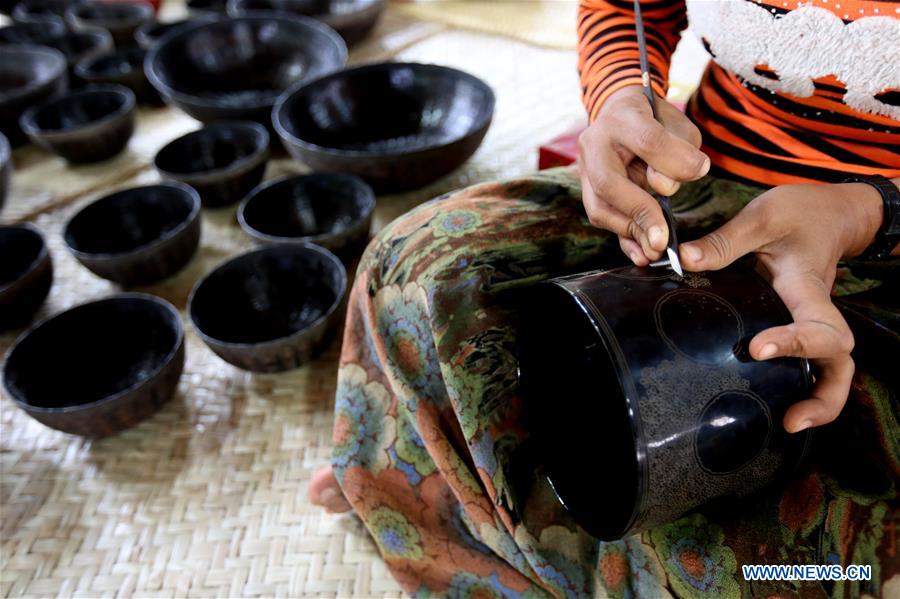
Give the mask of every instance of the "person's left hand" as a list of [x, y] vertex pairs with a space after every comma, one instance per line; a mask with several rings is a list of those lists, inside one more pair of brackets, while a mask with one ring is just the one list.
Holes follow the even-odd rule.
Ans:
[[883, 217], [882, 201], [878, 192], [867, 184], [853, 183], [830, 185], [787, 185], [774, 188], [760, 195], [720, 229], [698, 240], [680, 245], [680, 257], [686, 271], [719, 270], [747, 253], [755, 252], [772, 277], [772, 285], [792, 314], [794, 323], [761, 331], [752, 339], [749, 349], [753, 359], [763, 360], [787, 356], [805, 357], [813, 360], [819, 373], [810, 397], [791, 406], [784, 417], [784, 428], [791, 433], [830, 422], [836, 418], [847, 400], [854, 370], [850, 354], [854, 346], [854, 339], [849, 327], [829, 298], [840, 258], [859, 255], [874, 238]]

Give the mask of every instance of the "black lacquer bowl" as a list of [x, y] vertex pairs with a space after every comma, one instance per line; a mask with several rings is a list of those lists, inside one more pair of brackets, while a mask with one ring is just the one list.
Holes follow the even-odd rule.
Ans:
[[68, 79], [65, 58], [59, 51], [49, 48], [31, 45], [0, 45], [0, 130], [14, 147], [20, 145], [28, 139], [19, 126], [19, 118], [26, 109], [65, 92], [68, 88]]
[[113, 39], [108, 31], [100, 29], [77, 31], [67, 31], [64, 35], [50, 39], [45, 44], [60, 51], [65, 55], [68, 69], [69, 77], [73, 87], [81, 83], [75, 75], [75, 69], [78, 63], [108, 52], [114, 48]]
[[354, 68], [324, 77], [287, 93], [280, 99], [273, 112], [274, 125], [285, 146], [294, 157], [317, 171], [344, 172], [362, 177], [378, 191], [399, 191], [421, 187], [448, 173], [466, 161], [478, 148], [491, 122], [495, 101], [493, 92], [487, 84], [472, 75], [448, 67], [410, 63], [383, 63]]
[[0, 211], [2, 211], [8, 191], [11, 172], [13, 168], [12, 163], [12, 158], [11, 147], [6, 136], [0, 133]]
[[162, 148], [155, 157], [154, 164], [163, 178], [175, 180], [188, 184], [198, 191], [205, 207], [223, 207], [239, 201], [262, 180], [268, 158], [269, 135], [263, 126], [251, 121], [224, 121], [211, 124], [174, 140]]
[[88, 205], [69, 220], [64, 231], [64, 239], [70, 251], [79, 262], [100, 277], [128, 286], [149, 284], [176, 273], [188, 263], [198, 248], [201, 232], [201, 202], [196, 190], [179, 183], [165, 183], [156, 185], [126, 189], [106, 196]]
[[174, 393], [184, 365], [184, 334], [179, 314], [172, 305], [156, 297], [142, 294], [119, 294], [109, 298], [81, 305], [46, 320], [19, 338], [8, 354], [4, 370], [4, 383], [7, 394], [28, 414], [45, 425], [65, 432], [94, 437], [102, 437], [134, 425], [156, 412]]
[[88, 87], [51, 100], [26, 111], [20, 119], [20, 127], [35, 144], [74, 163], [90, 163], [105, 160], [121, 152], [126, 146], [134, 130], [136, 100], [133, 92], [124, 86], [107, 84]]
[[138, 102], [145, 104], [157, 105], [161, 103], [161, 99], [156, 91], [147, 79], [143, 67], [146, 50], [137, 46], [132, 46], [121, 49], [117, 49], [79, 62], [76, 66], [75, 73], [78, 78], [90, 84], [99, 84], [108, 83], [124, 85], [133, 91]]
[[0, 28], [0, 44], [46, 44], [66, 33], [66, 26], [63, 20], [58, 18], [47, 18], [49, 19], [38, 20], [10, 25]]
[[228, 13], [233, 16], [239, 16], [257, 11], [273, 11], [314, 18], [334, 28], [350, 47], [364, 38], [374, 29], [385, 8], [386, 0], [228, 0]]
[[66, 21], [76, 30], [99, 28], [108, 31], [111, 35], [116, 46], [120, 48], [135, 44], [134, 34], [137, 28], [144, 24], [155, 20], [155, 13], [153, 8], [149, 3], [136, 0], [128, 1], [106, 2], [95, 0], [89, 0], [75, 3], [66, 10]]
[[[806, 452], [811, 433], [787, 434], [781, 421], [789, 405], [808, 397], [811, 383], [808, 362], [797, 358], [754, 362], [746, 349], [753, 336], [766, 328], [791, 323], [790, 315], [772, 288], [749, 265], [737, 263], [725, 270], [679, 277], [668, 270], [630, 267], [558, 278], [536, 286], [523, 311], [519, 340], [520, 378], [529, 429], [538, 444], [549, 480], [563, 505], [582, 528], [602, 540], [616, 539], [672, 520], [714, 498], [745, 495], [794, 470]], [[585, 483], [584, 460], [596, 460], [604, 494], [598, 496], [595, 485]]]
[[222, 264], [197, 284], [191, 294], [188, 310], [192, 322], [200, 337], [222, 359], [244, 370], [260, 372], [276, 372], [295, 368], [314, 357], [324, 348], [340, 325], [347, 283], [346, 271], [339, 259], [327, 250], [314, 245], [274, 244], [244, 254]]
[[28, 323], [44, 301], [52, 285], [53, 275], [52, 261], [42, 236], [35, 227], [25, 224], [0, 226], [0, 296], [0, 331], [21, 327]]
[[287, 242], [316, 244], [330, 250], [345, 259], [358, 256], [367, 241], [373, 212], [376, 204], [374, 192], [364, 181], [351, 175], [320, 173], [308, 175], [291, 176], [272, 181], [258, 187], [245, 198], [238, 211], [238, 221], [246, 233], [259, 243]]
[[148, 54], [145, 68], [150, 81], [167, 103], [174, 105], [203, 122], [227, 119], [252, 120], [271, 127], [271, 109], [280, 94], [292, 85], [324, 75], [344, 66], [347, 56], [346, 45], [334, 31], [315, 20], [269, 15], [203, 21], [181, 28], [169, 35]]

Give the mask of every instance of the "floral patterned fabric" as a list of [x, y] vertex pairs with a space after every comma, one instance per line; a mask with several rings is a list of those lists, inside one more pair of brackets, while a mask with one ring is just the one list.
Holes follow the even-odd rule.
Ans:
[[[807, 469], [786, 486], [743, 500], [710, 505], [677, 521], [616, 542], [598, 543], [570, 521], [548, 488], [536, 485], [521, 489], [518, 456], [528, 437], [521, 426], [515, 355], [516, 292], [547, 277], [625, 263], [615, 238], [590, 226], [583, 211], [576, 177], [570, 169], [559, 169], [512, 181], [479, 185], [427, 203], [391, 224], [371, 243], [362, 260], [350, 297], [337, 394], [333, 463], [338, 481], [398, 581], [410, 594], [456, 597], [635, 597], [639, 598], [818, 597], [900, 596], [896, 490], [900, 465], [896, 361], [900, 351], [897, 263], [843, 269], [837, 294], [853, 323], [860, 346], [851, 400], [838, 422], [818, 430], [819, 450]], [[687, 186], [674, 200], [683, 238], [696, 236], [729, 218], [760, 191], [720, 179]], [[870, 582], [749, 583], [742, 578], [740, 564], [872, 564], [874, 578]], [[572, 456], [584, 460], [585, 484], [597, 489], [599, 510], [605, 493], [599, 466], [604, 456]]]

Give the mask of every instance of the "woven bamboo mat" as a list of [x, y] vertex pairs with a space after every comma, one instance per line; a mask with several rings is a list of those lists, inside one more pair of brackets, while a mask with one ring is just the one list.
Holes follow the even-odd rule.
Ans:
[[[187, 325], [187, 364], [177, 395], [153, 418], [112, 438], [92, 441], [56, 432], [28, 418], [6, 397], [0, 397], [0, 589], [2, 596], [138, 597], [398, 597], [400, 593], [359, 522], [351, 516], [332, 517], [307, 504], [308, 477], [328, 461], [338, 343], [316, 361], [295, 371], [278, 375], [249, 375], [221, 361], [200, 342]], [[432, 196], [475, 182], [525, 173], [536, 167], [536, 145], [581, 120], [574, 55], [489, 35], [451, 29], [389, 13], [381, 27], [382, 37], [353, 53], [354, 62], [390, 58], [441, 63], [463, 68], [487, 80], [498, 94], [496, 117], [484, 144], [468, 164], [427, 188], [410, 194], [379, 197], [375, 228]], [[101, 165], [72, 169], [32, 148], [17, 152], [12, 194], [0, 220], [30, 220], [44, 231], [57, 269], [54, 286], [39, 318], [119, 290], [80, 267], [63, 249], [60, 233], [69, 215], [109, 189], [157, 180], [148, 164], [156, 148], [198, 124], [174, 110], [142, 111], [139, 126], [126, 154]], [[160, 295], [183, 309], [191, 285], [221, 259], [250, 246], [234, 221], [234, 208], [204, 212], [202, 250], [182, 273], [145, 290]], [[267, 178], [304, 168], [283, 158], [270, 163]], [[0, 336], [0, 353], [9, 348], [14, 335]]]
[[397, 4], [398, 12], [413, 17], [460, 28], [503, 36], [547, 48], [566, 50], [574, 49], [576, 45], [576, 32], [575, 25], [578, 0], [410, 0]]

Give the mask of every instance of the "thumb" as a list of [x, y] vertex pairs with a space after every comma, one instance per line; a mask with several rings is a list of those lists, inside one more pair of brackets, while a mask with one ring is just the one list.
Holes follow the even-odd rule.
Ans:
[[680, 244], [679, 256], [685, 269], [689, 271], [720, 270], [743, 256], [759, 249], [770, 241], [767, 232], [762, 231], [756, 216], [757, 211], [745, 209], [717, 230], [697, 240]]

